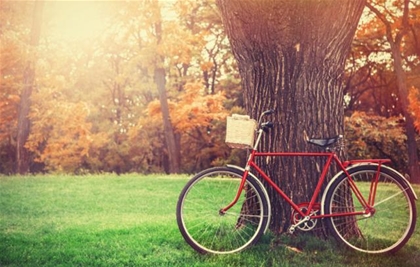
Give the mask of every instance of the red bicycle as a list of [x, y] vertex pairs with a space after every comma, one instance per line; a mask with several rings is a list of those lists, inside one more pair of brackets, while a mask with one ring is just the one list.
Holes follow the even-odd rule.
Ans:
[[[315, 228], [319, 220], [323, 220], [330, 231], [337, 240], [358, 251], [369, 253], [379, 253], [396, 252], [409, 240], [415, 228], [416, 222], [416, 210], [415, 201], [417, 197], [409, 182], [399, 172], [385, 165], [391, 161], [387, 159], [376, 159], [341, 161], [336, 153], [342, 148], [342, 136], [325, 139], [307, 139], [309, 143], [323, 148], [325, 152], [258, 152], [258, 145], [264, 133], [274, 126], [271, 122], [262, 122], [262, 117], [274, 113], [270, 109], [260, 116], [257, 126], [257, 136], [249, 155], [245, 168], [232, 165], [207, 169], [194, 176], [183, 189], [179, 197], [176, 213], [178, 226], [183, 237], [190, 246], [200, 253], [224, 254], [238, 252], [257, 242], [269, 226], [271, 215], [271, 204], [266, 190], [262, 183], [251, 170], [255, 172], [284, 199], [292, 208], [292, 222], [288, 232], [293, 233], [298, 229], [302, 231], [309, 231]], [[255, 162], [257, 157], [324, 157], [326, 161], [312, 196], [306, 203], [294, 203], [291, 197], [285, 194]], [[320, 194], [330, 166], [334, 162], [340, 170]]]

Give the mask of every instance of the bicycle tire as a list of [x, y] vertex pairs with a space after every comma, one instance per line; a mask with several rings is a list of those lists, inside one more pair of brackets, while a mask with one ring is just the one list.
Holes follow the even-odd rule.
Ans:
[[[269, 220], [268, 202], [258, 180], [249, 174], [245, 182], [245, 189], [237, 203], [224, 214], [220, 213], [221, 208], [225, 207], [234, 199], [240, 184], [243, 172], [239, 170], [227, 167], [216, 167], [202, 171], [191, 179], [183, 189], [179, 197], [176, 210], [177, 222], [180, 231], [184, 239], [192, 248], [201, 253], [226, 254], [238, 252], [256, 243], [263, 233]], [[253, 206], [249, 209], [245, 203]]]
[[[375, 212], [368, 215], [356, 215], [341, 217], [331, 217], [327, 218], [327, 224], [329, 229], [335, 238], [351, 248], [361, 252], [374, 254], [385, 253], [395, 253], [405, 245], [413, 233], [416, 223], [416, 212], [415, 197], [408, 184], [397, 172], [388, 167], [383, 166], [380, 170], [374, 205]], [[329, 214], [361, 210], [361, 205], [353, 193], [349, 188], [347, 175], [343, 173], [334, 180], [326, 193], [324, 213]], [[370, 190], [370, 182], [376, 174], [378, 167], [375, 163], [371, 165], [362, 165], [354, 167], [348, 169], [348, 172], [367, 201]]]

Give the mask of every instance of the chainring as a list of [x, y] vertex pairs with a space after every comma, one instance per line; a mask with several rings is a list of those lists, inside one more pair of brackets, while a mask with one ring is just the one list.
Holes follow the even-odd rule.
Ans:
[[[313, 230], [316, 226], [319, 220], [315, 219], [310, 219], [307, 221], [300, 224], [299, 224], [304, 218], [300, 213], [295, 210], [293, 210], [291, 216], [291, 220], [293, 225], [297, 225], [296, 228], [302, 231], [309, 231]], [[315, 203], [312, 207], [311, 211], [310, 211], [309, 215], [315, 215], [320, 213], [320, 205], [319, 203]], [[306, 214], [308, 210], [309, 203], [305, 202], [298, 205], [300, 211], [301, 211]]]

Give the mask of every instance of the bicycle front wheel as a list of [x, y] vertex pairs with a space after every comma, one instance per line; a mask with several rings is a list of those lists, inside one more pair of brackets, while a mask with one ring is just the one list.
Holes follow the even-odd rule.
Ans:
[[[369, 253], [392, 253], [398, 251], [410, 238], [414, 230], [416, 222], [416, 209], [414, 196], [406, 181], [399, 176], [396, 172], [387, 167], [382, 167], [379, 173], [377, 186], [371, 187], [371, 181], [376, 179], [378, 165], [362, 165], [349, 169], [349, 174], [367, 202], [370, 195], [374, 197], [374, 211], [369, 214], [345, 216], [335, 216], [327, 219], [329, 228], [334, 236], [348, 246], [358, 251]], [[364, 210], [358, 199], [350, 188], [348, 178], [344, 173], [336, 179], [331, 185], [327, 192], [325, 200], [325, 214], [342, 214], [352, 212], [359, 212]], [[376, 193], [373, 192], [376, 187]]]
[[267, 200], [258, 181], [253, 177], [248, 175], [245, 184], [244, 189], [237, 203], [224, 213], [219, 211], [228, 205], [234, 200], [240, 184], [243, 172], [238, 170], [226, 167], [218, 167], [206, 170], [193, 177], [187, 184], [182, 191], [178, 200], [176, 213], [178, 226], [182, 235], [188, 244], [197, 251], [201, 253], [206, 253], [225, 254], [238, 252], [257, 242], [265, 230], [268, 222], [268, 205]]

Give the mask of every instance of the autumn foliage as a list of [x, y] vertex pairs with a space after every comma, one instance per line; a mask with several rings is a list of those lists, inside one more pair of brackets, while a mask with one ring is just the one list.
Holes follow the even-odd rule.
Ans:
[[414, 125], [418, 133], [419, 131], [420, 133], [420, 94], [419, 89], [415, 88], [416, 87], [411, 87], [409, 94], [410, 111], [411, 111], [415, 119]]
[[[75, 173], [100, 172], [168, 172], [168, 154], [163, 127], [161, 105], [153, 71], [158, 67], [165, 70], [165, 86], [170, 117], [181, 158], [181, 171], [191, 173], [213, 165], [242, 162], [246, 152], [230, 149], [224, 144], [225, 118], [232, 113], [244, 113], [242, 95], [238, 71], [214, 1], [183, 0], [179, 1], [89, 1], [74, 2], [63, 1], [47, 1], [45, 5], [40, 43], [35, 49], [28, 46], [33, 6], [32, 2], [2, 1], [0, 7], [0, 173], [15, 173], [17, 120], [25, 66], [28, 61], [35, 62], [35, 84], [30, 103], [30, 134], [25, 146], [30, 153], [30, 171]], [[349, 157], [391, 157], [401, 171], [406, 170], [404, 123], [389, 54], [389, 47], [383, 41], [385, 30], [370, 13], [360, 26], [346, 65], [346, 133]], [[420, 86], [419, 38], [420, 34], [420, 6], [416, 3], [410, 3], [410, 27], [402, 46], [409, 93], [410, 109], [415, 118], [416, 130], [420, 130]], [[398, 27], [400, 21], [397, 15], [403, 1], [392, 1], [388, 14], [395, 17], [393, 27]], [[161, 42], [156, 42], [156, 23], [159, 19], [162, 25]], [[154, 9], [160, 9], [160, 18], [155, 15]], [[83, 15], [82, 26], [78, 14]], [[160, 64], [155, 58], [163, 58]], [[385, 1], [376, 1], [381, 6]]]

